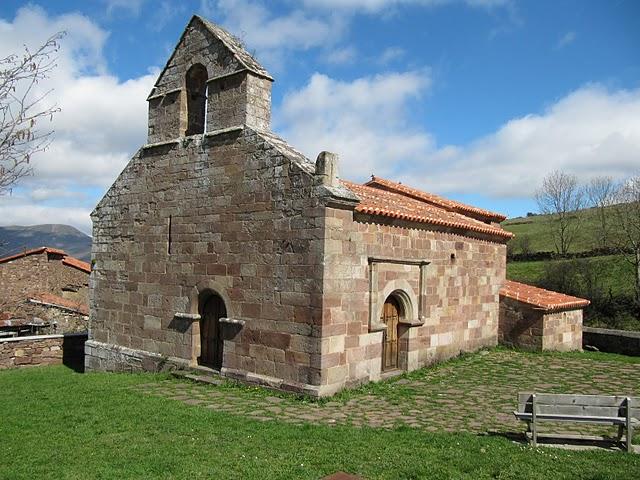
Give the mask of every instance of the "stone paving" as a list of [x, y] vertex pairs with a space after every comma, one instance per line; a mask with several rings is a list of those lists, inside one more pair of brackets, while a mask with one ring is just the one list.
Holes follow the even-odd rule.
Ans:
[[[640, 363], [625, 363], [614, 359], [600, 360], [569, 354], [531, 354], [497, 350], [486, 351], [379, 383], [344, 392], [328, 400], [310, 401], [256, 387], [239, 386], [229, 382], [219, 386], [200, 384], [188, 381], [168, 380], [133, 387], [147, 394], [164, 397], [190, 405], [235, 415], [243, 415], [262, 421], [276, 421], [301, 424], [349, 425], [355, 427], [391, 428], [405, 426], [427, 431], [521, 433], [525, 431], [525, 424], [516, 420], [512, 414], [516, 407], [516, 398], [519, 391], [562, 393], [640, 395]], [[541, 432], [615, 435], [616, 427], [550, 423]]]

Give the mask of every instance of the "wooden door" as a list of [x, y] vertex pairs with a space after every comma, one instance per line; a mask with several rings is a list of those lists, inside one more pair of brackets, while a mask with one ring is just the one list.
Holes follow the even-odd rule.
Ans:
[[382, 367], [383, 371], [396, 369], [398, 366], [398, 328], [400, 308], [398, 302], [390, 296], [385, 302], [383, 309], [381, 320], [387, 327], [383, 334], [383, 344]]
[[202, 310], [200, 330], [201, 338], [201, 350], [200, 363], [207, 366], [217, 369], [221, 368], [222, 364], [223, 344], [219, 319], [226, 316], [226, 310], [223, 300], [218, 296], [213, 294], [206, 302]]

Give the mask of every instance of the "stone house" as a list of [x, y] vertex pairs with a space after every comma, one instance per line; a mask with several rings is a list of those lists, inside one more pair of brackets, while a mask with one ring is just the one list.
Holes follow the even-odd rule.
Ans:
[[538, 351], [545, 350], [582, 350], [582, 340], [583, 309], [591, 303], [587, 300], [513, 281], [507, 280], [500, 292], [499, 339], [500, 343]]
[[272, 78], [229, 32], [194, 15], [149, 96], [148, 144], [141, 147], [92, 213], [93, 225], [90, 337], [86, 345], [86, 368], [96, 370], [158, 369], [169, 366], [212, 369], [230, 377], [317, 396], [330, 395], [343, 388], [409, 370], [498, 342], [499, 292], [505, 280], [506, 242], [513, 236], [500, 227], [503, 216], [376, 177], [362, 185], [338, 179], [338, 156], [322, 151], [314, 163], [270, 131]]
[[15, 334], [38, 333], [60, 333], [88, 331], [88, 301], [89, 279], [91, 268], [89, 264], [68, 255], [62, 250], [49, 247], [42, 247], [28, 250], [0, 259], [0, 331], [10, 332]]

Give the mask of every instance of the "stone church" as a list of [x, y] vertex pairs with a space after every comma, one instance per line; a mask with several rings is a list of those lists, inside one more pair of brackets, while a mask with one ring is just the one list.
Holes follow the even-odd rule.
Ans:
[[272, 77], [228, 31], [194, 15], [149, 96], [148, 142], [137, 152], [93, 212], [93, 266], [90, 301], [90, 337], [86, 349], [88, 370], [124, 370], [174, 368], [212, 369], [225, 376], [316, 396], [328, 396], [343, 388], [378, 379], [498, 343], [499, 292], [505, 280], [506, 243], [512, 235], [498, 225], [506, 217], [377, 177], [362, 185], [338, 178], [338, 155], [321, 151], [314, 163], [270, 131]]

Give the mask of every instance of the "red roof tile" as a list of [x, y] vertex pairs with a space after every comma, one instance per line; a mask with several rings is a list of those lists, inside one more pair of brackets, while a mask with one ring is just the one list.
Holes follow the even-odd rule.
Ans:
[[365, 185], [358, 184], [342, 180], [343, 184], [360, 198], [360, 202], [354, 209], [359, 212], [416, 222], [424, 223], [501, 237], [507, 239], [512, 237], [513, 235], [499, 227], [489, 225], [481, 221], [416, 198], [407, 195]]
[[483, 220], [496, 222], [500, 222], [508, 218], [501, 214], [482, 209], [459, 202], [444, 198], [438, 195], [423, 191], [389, 180], [374, 176], [372, 176], [372, 180], [366, 183], [365, 185], [386, 190], [408, 196], [434, 205], [445, 209], [451, 211]]
[[22, 252], [6, 257], [0, 258], [0, 263], [4, 263], [12, 260], [24, 257], [29, 255], [45, 253], [66, 256], [67, 254], [62, 250], [50, 247], [43, 247], [36, 248], [22, 251]]
[[88, 263], [80, 260], [73, 257], [67, 256], [61, 262], [66, 265], [71, 266], [87, 273], [91, 273], [91, 265]]
[[544, 289], [513, 281], [507, 280], [500, 291], [500, 295], [547, 311], [551, 311], [577, 309], [583, 308], [589, 305], [590, 301], [588, 300]]
[[9, 256], [0, 259], [0, 263], [4, 263], [34, 254], [40, 254], [45, 253], [63, 256], [62, 263], [65, 265], [73, 267], [86, 272], [87, 273], [91, 273], [91, 268], [90, 264], [70, 256], [63, 250], [51, 247], [43, 247], [45, 246], [37, 248], [23, 251], [19, 253]]
[[28, 300], [38, 303], [44, 303], [80, 313], [88, 316], [89, 312], [88, 306], [84, 303], [74, 301], [46, 292], [31, 295]]

